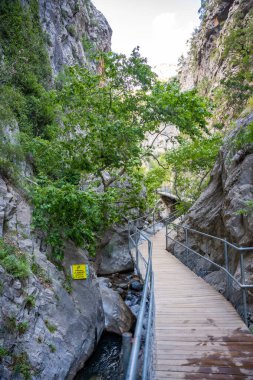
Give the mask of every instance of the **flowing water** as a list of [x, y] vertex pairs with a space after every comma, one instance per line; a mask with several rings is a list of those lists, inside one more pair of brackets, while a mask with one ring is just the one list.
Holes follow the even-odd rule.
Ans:
[[121, 337], [115, 334], [109, 333], [103, 333], [99, 342], [96, 349], [90, 358], [85, 364], [85, 365], [78, 373], [75, 378], [75, 380], [118, 380], [120, 377], [120, 363], [121, 341]]

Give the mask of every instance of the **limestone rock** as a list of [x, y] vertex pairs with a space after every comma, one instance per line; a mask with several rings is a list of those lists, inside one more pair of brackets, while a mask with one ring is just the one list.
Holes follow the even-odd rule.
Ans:
[[241, 0], [222, 0], [218, 2], [214, 0], [209, 0], [209, 8], [205, 17], [199, 29], [195, 34], [193, 46], [188, 56], [182, 65], [180, 72], [180, 81], [183, 88], [185, 90], [189, 89], [199, 84], [204, 80], [208, 80], [209, 86], [206, 87], [208, 92], [215, 88], [225, 76], [226, 74], [228, 63], [227, 59], [222, 59], [222, 53], [224, 48], [223, 43], [228, 31], [235, 20], [235, 15], [239, 10], [242, 14], [242, 17], [247, 17], [247, 13], [253, 4], [252, 0], [245, 1]]
[[[207, 0], [207, 10], [199, 28], [194, 33], [191, 39], [189, 52], [187, 56], [180, 61], [179, 76], [182, 89], [187, 90], [191, 89], [197, 86], [200, 94], [212, 98], [218, 97], [221, 90], [222, 81], [230, 78], [240, 71], [240, 66], [234, 58], [235, 54], [226, 44], [227, 37], [233, 37], [234, 30], [239, 30], [248, 25], [252, 24], [252, 15], [250, 12], [253, 6], [253, 0], [218, 0]], [[233, 106], [228, 107], [223, 97], [223, 101], [217, 100], [217, 107], [215, 113], [212, 118], [213, 124], [221, 121], [227, 125], [234, 116], [239, 114], [236, 110], [242, 100], [238, 97], [238, 101], [234, 108]], [[240, 22], [240, 29], [236, 28]], [[237, 44], [236, 39], [232, 44]]]
[[133, 261], [129, 253], [129, 250], [127, 242], [126, 237], [117, 233], [112, 235], [109, 241], [105, 247], [100, 251], [98, 262], [99, 260], [98, 273], [100, 275], [106, 275], [121, 272], [133, 271], [134, 267]]
[[65, 0], [61, 1], [39, 0], [40, 12], [40, 17], [42, 26], [48, 38], [48, 49], [53, 73], [57, 74], [64, 65], [72, 66], [76, 64], [81, 65], [87, 64], [91, 67], [94, 67], [88, 55], [95, 50], [100, 51], [110, 51], [112, 31], [106, 19], [95, 7], [90, 0]]
[[[90, 264], [90, 278], [86, 280], [73, 281], [67, 280], [63, 272], [48, 260], [44, 252], [40, 249], [41, 244], [30, 232], [31, 214], [31, 208], [19, 192], [9, 185], [1, 177], [0, 182], [0, 200], [3, 223], [0, 227], [4, 232], [4, 238], [10, 240], [26, 253], [28, 259], [32, 265], [33, 271], [27, 280], [16, 280], [1, 267], [0, 272], [1, 291], [0, 296], [0, 345], [10, 351], [10, 355], [4, 357], [0, 365], [0, 378], [4, 380], [13, 379], [14, 356], [26, 353], [32, 373], [37, 373], [36, 379], [72, 379], [93, 351], [104, 329], [104, 316], [101, 296], [94, 271]], [[75, 247], [73, 243], [67, 242], [65, 248], [64, 270], [67, 275], [72, 263], [88, 263], [87, 253]], [[24, 331], [21, 335], [18, 327], [25, 323]]]
[[105, 328], [108, 332], [112, 332], [118, 334], [122, 334], [130, 330], [132, 326], [134, 321], [134, 317], [131, 311], [128, 307], [124, 302], [119, 294], [115, 291], [107, 287], [105, 282], [103, 278], [99, 278], [100, 288], [101, 293], [102, 297], [103, 306], [105, 317]]
[[[222, 238], [226, 238], [230, 242], [238, 246], [244, 246], [253, 247], [253, 214], [250, 212], [239, 216], [236, 212], [241, 209], [245, 208], [245, 201], [253, 199], [253, 147], [249, 145], [242, 148], [243, 154], [236, 150], [236, 145], [234, 142], [237, 134], [253, 121], [253, 113], [247, 117], [238, 121], [235, 130], [230, 133], [225, 140], [223, 146], [220, 151], [218, 159], [212, 171], [210, 183], [189, 211], [184, 220], [184, 225], [199, 231]], [[197, 250], [200, 254], [209, 258], [218, 264], [224, 266], [225, 262], [224, 257], [224, 243], [218, 240], [214, 240], [192, 233], [188, 233], [189, 244], [192, 248]], [[211, 264], [205, 263], [202, 258], [200, 263], [192, 253], [189, 257], [189, 266], [210, 283], [216, 287], [221, 293], [225, 293], [226, 287], [226, 282], [221, 272]], [[241, 281], [240, 270], [239, 253], [229, 246], [228, 250], [229, 264], [230, 270], [240, 282]], [[251, 284], [253, 280], [253, 263], [252, 252], [244, 254], [246, 280]], [[171, 244], [171, 249], [180, 260], [185, 261], [185, 249], [176, 245]], [[234, 301], [241, 309], [241, 294], [234, 284]], [[180, 241], [184, 241], [184, 235], [179, 233], [177, 237]], [[253, 300], [250, 295], [249, 302], [253, 305]]]

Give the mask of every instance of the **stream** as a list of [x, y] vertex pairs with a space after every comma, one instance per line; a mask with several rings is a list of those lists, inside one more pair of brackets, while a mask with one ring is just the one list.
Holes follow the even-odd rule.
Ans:
[[[103, 332], [95, 350], [92, 355], [87, 361], [82, 369], [77, 374], [74, 380], [120, 380], [120, 362], [121, 344], [122, 340], [121, 336], [113, 333]], [[132, 273], [123, 273], [121, 274], [117, 273], [109, 276], [111, 287], [120, 294], [122, 298], [130, 308], [136, 317], [137, 317], [139, 311], [143, 286], [140, 282], [139, 277]], [[134, 331], [134, 326], [132, 328]]]
[[96, 349], [85, 365], [78, 373], [75, 378], [75, 380], [118, 380], [120, 376], [120, 362], [121, 340], [121, 336], [115, 334], [109, 333], [104, 332], [101, 337]]

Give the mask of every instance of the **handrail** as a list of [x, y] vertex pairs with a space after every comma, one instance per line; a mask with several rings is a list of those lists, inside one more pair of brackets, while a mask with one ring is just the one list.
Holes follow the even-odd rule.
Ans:
[[[226, 239], [220, 238], [216, 236], [205, 233], [202, 232], [188, 227], [186, 226], [180, 226], [182, 227], [186, 230], [191, 231], [198, 234], [203, 236], [212, 238], [216, 240], [222, 241], [228, 243], [226, 244], [236, 249], [237, 250], [245, 251], [248, 250], [253, 250], [253, 247], [240, 247], [234, 244], [227, 241]], [[178, 227], [179, 226], [174, 223], [170, 223], [170, 224]]]
[[[231, 300], [231, 280], [235, 282], [242, 292], [243, 310], [243, 315], [245, 324], [248, 325], [248, 318], [247, 295], [247, 289], [253, 289], [253, 284], [246, 284], [244, 264], [244, 253], [248, 251], [253, 251], [253, 247], [239, 247], [234, 244], [229, 242], [225, 239], [214, 236], [182, 225], [178, 225], [172, 222], [168, 222], [170, 223], [166, 223], [166, 248], [168, 251], [168, 239], [172, 240], [175, 243], [180, 245], [185, 248], [186, 256], [186, 265], [189, 266], [188, 261], [189, 252], [194, 254], [223, 271], [226, 275], [227, 282], [226, 285], [226, 293], [227, 299]], [[189, 245], [189, 233], [193, 233], [214, 240], [221, 242], [223, 246], [224, 259], [225, 267], [215, 262], [209, 258], [204, 256], [198, 252]], [[240, 264], [241, 274], [240, 272], [241, 279], [240, 281], [230, 272], [229, 267], [229, 261], [228, 250], [229, 246], [240, 253]], [[183, 242], [173, 238], [169, 233], [173, 230], [168, 231], [168, 227], [170, 224], [174, 230], [175, 226], [178, 230], [180, 228], [184, 230], [184, 235]]]
[[[150, 365], [152, 361], [151, 343], [152, 337], [152, 330], [154, 323], [153, 317], [154, 311], [154, 276], [152, 268], [152, 242], [144, 232], [147, 228], [151, 228], [151, 235], [156, 233], [155, 225], [162, 222], [175, 220], [178, 215], [176, 212], [167, 217], [163, 218], [156, 222], [152, 218], [152, 224], [146, 228], [141, 230], [136, 225], [139, 220], [148, 216], [141, 217], [128, 222], [129, 250], [131, 253], [131, 243], [136, 252], [134, 260], [137, 271], [141, 276], [139, 264], [140, 257], [146, 266], [144, 285], [141, 303], [136, 325], [133, 342], [127, 373], [125, 379], [128, 380], [135, 380], [138, 376], [137, 374], [139, 362], [139, 355], [141, 343], [143, 324], [145, 314], [147, 311], [147, 327], [145, 335], [144, 348], [144, 354], [142, 374], [142, 380], [152, 380], [150, 372]], [[148, 259], [146, 260], [137, 247], [145, 241], [148, 243]], [[148, 312], [146, 305], [149, 296]], [[153, 217], [154, 213], [151, 214]]]
[[[143, 324], [145, 314], [146, 310], [146, 305], [148, 298], [148, 294], [150, 298], [149, 302], [148, 319], [148, 327], [145, 336], [145, 340], [149, 345], [151, 329], [152, 321], [152, 316], [154, 305], [154, 295], [151, 294], [154, 292], [153, 282], [152, 259], [152, 243], [150, 239], [140, 230], [134, 224], [134, 232], [135, 233], [131, 234], [131, 227], [132, 222], [129, 222], [129, 242], [132, 241], [136, 250], [136, 255], [135, 262], [136, 268], [138, 273], [140, 273], [139, 268], [139, 255], [141, 255], [143, 260], [146, 264], [146, 270], [142, 298], [139, 312], [136, 325], [132, 347], [129, 363], [125, 380], [134, 380], [137, 378], [138, 362], [139, 354], [141, 343]], [[138, 248], [139, 242], [138, 236], [140, 236], [148, 242], [148, 260], [146, 261], [141, 254]], [[144, 359], [145, 363], [143, 367], [143, 375], [142, 379], [146, 379], [148, 375], [148, 368], [147, 363]], [[145, 359], [149, 353], [149, 347], [145, 343], [145, 352], [148, 351], [145, 355]]]

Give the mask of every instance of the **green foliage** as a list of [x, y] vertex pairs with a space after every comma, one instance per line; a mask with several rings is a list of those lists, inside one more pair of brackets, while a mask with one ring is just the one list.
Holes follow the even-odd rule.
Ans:
[[45, 320], [45, 324], [48, 330], [52, 333], [55, 333], [53, 332], [57, 331], [57, 327], [51, 324], [50, 324], [48, 320]]
[[14, 137], [17, 141], [9, 141], [6, 137], [6, 125], [13, 125], [17, 119], [20, 129], [29, 134], [33, 133], [36, 135], [50, 121], [52, 116], [50, 108], [50, 103], [46, 99], [46, 92], [45, 88], [48, 88], [51, 81], [51, 70], [47, 53], [45, 46], [45, 37], [40, 26], [38, 0], [31, 0], [28, 5], [22, 5], [19, 0], [8, 1], [4, 0], [0, 2], [0, 52], [1, 56], [0, 67], [0, 117], [1, 121], [0, 128], [0, 148], [1, 152], [0, 163], [0, 169], [1, 175], [15, 180], [18, 174], [20, 161], [25, 160], [18, 136]]
[[[154, 208], [157, 201], [157, 199], [156, 190], [165, 182], [166, 182], [170, 179], [171, 175], [171, 170], [162, 167], [156, 163], [152, 162], [152, 166], [147, 172], [145, 178], [145, 185], [147, 193], [147, 204], [149, 208]], [[164, 160], [160, 156], [159, 160], [163, 162]]]
[[234, 213], [237, 215], [244, 215], [249, 216], [247, 215], [252, 215], [253, 211], [253, 200], [247, 200], [249, 201], [244, 201], [244, 208], [241, 209]]
[[8, 355], [9, 352], [8, 349], [4, 348], [6, 347], [0, 346], [0, 363], [2, 359], [3, 358]]
[[72, 281], [71, 276], [68, 272], [68, 274], [65, 274], [65, 278], [63, 282], [62, 283], [62, 287], [70, 294], [71, 294], [73, 289], [72, 286]]
[[70, 24], [66, 26], [66, 28], [69, 34], [73, 37], [77, 36], [76, 35], [76, 30], [74, 25], [72, 24]]
[[31, 309], [35, 307], [35, 297], [32, 295], [30, 295], [26, 297], [25, 300], [25, 307], [30, 310]]
[[246, 128], [240, 130], [236, 137], [233, 141], [233, 145], [236, 149], [240, 149], [243, 148], [249, 144], [253, 144], [253, 121], [246, 126]]
[[217, 157], [218, 152], [222, 142], [221, 134], [215, 134], [210, 137], [204, 138], [202, 137], [192, 142], [186, 141], [182, 143], [182, 145], [166, 153], [165, 158], [167, 164], [172, 168], [174, 175], [174, 189], [179, 198], [184, 203], [178, 207], [183, 209], [183, 211], [189, 207], [193, 201], [197, 199], [203, 189], [206, 185], [209, 178], [209, 174]]
[[[151, 149], [144, 149], [143, 144], [147, 132], [156, 132], [161, 123], [172, 123], [178, 126], [179, 130], [192, 138], [200, 136], [205, 127], [205, 118], [209, 115], [205, 101], [201, 99], [192, 91], [181, 94], [176, 80], [166, 84], [159, 82], [144, 58], [140, 56], [138, 49], [134, 50], [130, 57], [112, 53], [103, 53], [92, 56], [99, 69], [96, 74], [83, 67], [74, 67], [66, 68], [56, 81], [55, 89], [50, 91], [51, 73], [47, 52], [45, 47], [48, 39], [42, 32], [39, 20], [38, 0], [32, 0], [23, 6], [19, 0], [7, 1], [3, 0], [0, 4], [0, 45], [3, 52], [3, 59], [1, 63], [0, 115], [5, 122], [18, 121], [21, 134], [17, 138], [17, 143], [4, 141], [0, 163], [0, 170], [5, 170], [8, 177], [15, 175], [15, 165], [25, 158], [32, 164], [38, 186], [31, 186], [34, 206], [34, 226], [46, 233], [46, 238], [52, 249], [52, 256], [58, 263], [63, 257], [63, 240], [70, 239], [80, 246], [85, 246], [91, 254], [95, 253], [96, 245], [103, 231], [114, 223], [119, 221], [134, 207], [145, 209], [144, 199], [140, 195], [143, 191], [143, 174], [140, 169], [143, 158], [151, 155]], [[6, 268], [19, 278], [28, 277], [28, 267], [23, 258], [16, 255], [9, 255], [1, 259]], [[31, 267], [44, 282], [44, 276], [35, 263]], [[87, 46], [87, 40], [83, 39], [84, 49], [96, 52], [94, 46]], [[73, 37], [77, 33], [70, 24], [67, 29]], [[91, 178], [93, 183], [90, 187], [81, 188]], [[99, 192], [93, 189], [100, 186]]]
[[17, 324], [17, 330], [19, 334], [19, 335], [23, 335], [28, 329], [29, 327], [29, 323], [26, 321], [22, 322], [21, 322]]
[[[51, 246], [54, 260], [60, 261], [63, 253], [63, 240], [70, 239], [80, 246], [85, 246], [91, 254], [95, 253], [96, 245], [103, 230], [121, 219], [126, 212], [134, 207], [145, 208], [144, 201], [139, 195], [143, 190], [143, 174], [140, 169], [143, 157], [148, 157], [151, 153], [151, 149], [142, 147], [147, 132], [156, 133], [162, 123], [175, 123], [181, 132], [191, 137], [200, 136], [205, 127], [205, 118], [209, 115], [206, 102], [197, 96], [195, 91], [180, 93], [178, 82], [172, 81], [166, 84], [159, 82], [149, 66], [136, 49], [129, 58], [111, 53], [97, 56], [98, 63], [102, 68], [100, 73], [91, 72], [85, 68], [77, 67], [68, 68], [59, 76], [55, 90], [49, 93], [50, 105], [54, 108], [57, 120], [46, 127], [43, 132], [32, 139], [23, 135], [23, 143], [26, 152], [33, 156], [33, 161], [38, 177], [38, 186], [33, 188], [34, 216], [34, 225], [46, 233], [47, 241]], [[91, 186], [83, 191], [80, 187], [91, 175], [97, 178], [92, 187], [103, 185], [103, 192], [94, 191]], [[105, 175], [109, 176], [109, 180], [105, 180]]]
[[12, 334], [18, 333], [19, 335], [23, 335], [28, 329], [29, 328], [29, 324], [27, 321], [21, 322], [18, 323], [16, 317], [14, 316], [6, 316], [4, 320], [4, 326], [7, 331]]
[[51, 354], [52, 353], [56, 352], [56, 348], [53, 344], [49, 344], [48, 346], [50, 350]]
[[13, 1], [2, 0], [0, 4], [0, 41], [4, 56], [4, 67], [2, 72], [3, 76], [0, 81], [3, 83], [10, 82], [19, 88], [26, 94], [36, 94], [40, 83], [47, 86], [51, 79], [51, 72], [47, 52], [44, 46], [45, 39], [41, 27], [39, 17], [39, 6], [37, 0], [31, 0], [27, 6], [22, 6], [20, 0], [11, 0]]
[[15, 316], [6, 316], [4, 320], [4, 326], [6, 330], [7, 331], [12, 334], [16, 332], [17, 328], [17, 321]]
[[34, 260], [31, 265], [31, 269], [35, 276], [45, 285], [50, 285], [52, 284], [52, 280], [42, 267], [37, 263]]
[[10, 244], [8, 244], [2, 239], [0, 239], [0, 263], [5, 269], [5, 270], [15, 278], [17, 278], [21, 280], [28, 278], [30, 271], [30, 267], [26, 257], [25, 254], [18, 249], [14, 246]]
[[226, 37], [224, 41], [224, 47], [222, 59], [229, 58], [229, 63], [231, 68], [237, 68], [232, 75], [230, 75], [222, 81], [222, 83], [224, 90], [224, 94], [227, 100], [229, 106], [233, 108], [235, 115], [242, 111], [246, 104], [248, 99], [252, 96], [253, 92], [252, 84], [253, 76], [252, 66], [253, 54], [253, 46], [252, 42], [253, 38], [253, 11], [251, 10], [246, 16], [238, 12], [235, 16], [235, 21]]
[[0, 296], [4, 295], [3, 294], [4, 288], [4, 284], [1, 280], [0, 283]]
[[12, 356], [13, 360], [13, 367], [14, 373], [18, 374], [22, 374], [25, 380], [30, 380], [32, 376], [32, 369], [28, 356], [26, 352], [21, 352], [23, 353], [17, 354]]
[[110, 223], [110, 215], [106, 212], [109, 210], [114, 191], [112, 188], [105, 193], [97, 193], [93, 191], [80, 191], [77, 186], [68, 183], [57, 186], [57, 184], [47, 184], [44, 186], [39, 186], [34, 189], [33, 199], [35, 207], [34, 216], [34, 223], [36, 227], [46, 232], [47, 236], [47, 241], [53, 249], [53, 255], [55, 260], [61, 260], [63, 251], [62, 242], [69, 239], [73, 240], [78, 246], [82, 246], [86, 242], [91, 254], [96, 240], [96, 235], [101, 229]]

